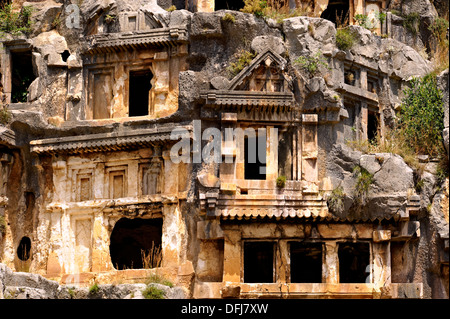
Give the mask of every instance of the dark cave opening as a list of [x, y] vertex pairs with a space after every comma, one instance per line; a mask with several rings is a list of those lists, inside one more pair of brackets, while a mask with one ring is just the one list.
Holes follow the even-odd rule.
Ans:
[[30, 257], [31, 245], [31, 241], [29, 237], [25, 236], [23, 236], [18, 246], [17, 251], [17, 255], [19, 259], [23, 261], [27, 261]]
[[162, 218], [148, 219], [134, 218], [136, 219], [121, 218], [115, 225], [110, 238], [110, 255], [112, 264], [117, 270], [150, 268], [161, 267], [162, 222]]

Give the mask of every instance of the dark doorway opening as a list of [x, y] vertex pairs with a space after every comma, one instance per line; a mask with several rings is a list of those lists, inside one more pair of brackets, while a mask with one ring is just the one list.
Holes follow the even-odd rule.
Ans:
[[121, 218], [115, 225], [110, 238], [110, 255], [112, 264], [117, 270], [130, 269], [153, 268], [161, 266], [162, 218], [150, 219], [135, 219]]
[[290, 245], [290, 262], [291, 266], [290, 271], [292, 283], [322, 283], [322, 243], [313, 243], [291, 242]]
[[244, 242], [244, 282], [249, 283], [274, 283], [274, 242]]
[[376, 140], [378, 133], [379, 123], [377, 114], [374, 112], [369, 111], [368, 114], [368, 121], [367, 132], [368, 140], [373, 143], [377, 141]]
[[130, 71], [129, 84], [129, 117], [149, 115], [149, 93], [151, 88], [151, 84], [150, 82], [153, 76], [149, 70], [143, 70], [139, 71]]
[[244, 178], [251, 180], [266, 180], [266, 144], [265, 139], [255, 136], [253, 137], [246, 137], [244, 141], [244, 152], [245, 156], [244, 171]]
[[245, 4], [243, 0], [215, 0], [215, 11], [222, 10], [222, 9], [239, 11], [240, 9], [244, 8]]
[[31, 50], [26, 50], [28, 51], [11, 52], [11, 66], [12, 64], [11, 73], [11, 103], [22, 103], [27, 102], [28, 90], [30, 85], [36, 77], [35, 76], [33, 70], [32, 57]]
[[370, 276], [370, 272], [368, 266], [370, 262], [370, 245], [367, 243], [340, 243], [338, 249], [339, 269], [340, 283], [365, 283], [367, 278]]
[[21, 240], [17, 249], [17, 255], [19, 259], [23, 261], [27, 261], [30, 257], [31, 245], [31, 241], [29, 237], [24, 236]]
[[332, 22], [336, 25], [337, 23], [342, 24], [348, 24], [348, 20], [349, 10], [349, 1], [347, 0], [329, 0], [328, 6], [327, 7], [323, 12], [321, 15], [321, 18], [326, 19]]

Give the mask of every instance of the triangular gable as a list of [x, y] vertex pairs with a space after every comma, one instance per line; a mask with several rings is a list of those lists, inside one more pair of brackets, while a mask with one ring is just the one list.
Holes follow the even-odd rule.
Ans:
[[[232, 79], [229, 85], [228, 90], [236, 90], [246, 84], [244, 83], [253, 77], [258, 77], [260, 78], [266, 76], [263, 74], [255, 74], [258, 72], [264, 72], [261, 68], [275, 69], [277, 74], [273, 74], [273, 77], [283, 81], [283, 86], [287, 85], [285, 84], [286, 80], [282, 72], [285, 68], [287, 61], [282, 57], [271, 49], [272, 48], [268, 48], [259, 54], [253, 59], [251, 63]], [[245, 89], [250, 91], [252, 89]], [[279, 90], [273, 90], [279, 92]]]

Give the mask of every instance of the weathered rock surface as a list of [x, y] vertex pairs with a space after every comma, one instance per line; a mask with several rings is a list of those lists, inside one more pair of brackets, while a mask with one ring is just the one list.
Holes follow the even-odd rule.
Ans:
[[443, 134], [444, 145], [447, 151], [447, 156], [449, 153], [449, 70], [447, 70], [449, 69], [445, 70], [440, 74], [439, 75], [437, 79], [439, 89], [442, 91], [443, 95], [444, 120], [444, 129], [442, 134]]
[[[400, 156], [387, 153], [373, 154], [368, 155], [352, 149], [345, 145], [341, 144], [335, 146], [331, 152], [327, 164], [328, 172], [334, 188], [342, 187], [345, 194], [344, 199], [344, 212], [339, 213], [337, 217], [345, 219], [350, 219], [359, 218], [367, 220], [373, 220], [379, 218], [388, 218], [392, 217], [397, 218], [400, 211], [405, 211], [407, 201], [408, 189], [414, 187], [413, 178], [413, 171], [404, 161]], [[369, 185], [367, 196], [364, 202], [358, 204], [357, 183], [358, 176], [354, 172], [355, 167], [361, 167], [366, 170], [372, 177], [372, 181]]]
[[130, 284], [125, 283], [116, 285], [110, 284], [100, 284], [95, 292], [91, 291], [89, 287], [79, 287], [72, 285], [60, 285], [55, 281], [49, 280], [37, 274], [21, 272], [13, 272], [10, 268], [5, 265], [0, 263], [0, 299], [145, 299], [142, 292], [149, 286], [153, 286], [160, 290], [162, 290], [166, 299], [182, 299], [186, 298], [184, 290], [179, 287], [172, 287], [156, 283], [151, 283], [148, 285], [140, 283]]

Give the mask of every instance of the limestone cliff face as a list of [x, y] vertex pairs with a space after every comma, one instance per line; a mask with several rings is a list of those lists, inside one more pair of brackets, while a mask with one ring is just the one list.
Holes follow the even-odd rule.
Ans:
[[[26, 270], [67, 284], [74, 273], [84, 286], [93, 280], [107, 284], [119, 274], [131, 282], [153, 274], [164, 275], [181, 288], [169, 295], [200, 298], [279, 296], [307, 296], [313, 292], [334, 297], [448, 298], [448, 178], [438, 178], [436, 161], [420, 156], [423, 170], [412, 169], [401, 156], [389, 153], [366, 154], [351, 148], [348, 141], [367, 140], [392, 128], [409, 80], [432, 72], [430, 36], [426, 26], [437, 17], [446, 3], [425, 1], [389, 1], [387, 21], [375, 31], [355, 25], [348, 26], [355, 39], [351, 48], [342, 51], [336, 42], [337, 32], [334, 22], [318, 17], [299, 16], [277, 20], [232, 10], [212, 11], [214, 1], [84, 1], [14, 2], [33, 6], [33, 23], [27, 35], [2, 34], [0, 95], [6, 119], [0, 126], [1, 180], [0, 215], [5, 221], [5, 231], [0, 233], [0, 262], [17, 271]], [[219, 141], [220, 161], [205, 162], [212, 131], [225, 134], [228, 129], [253, 129], [267, 138], [264, 163], [258, 162], [258, 173], [248, 174], [254, 168], [235, 142]], [[248, 276], [251, 245], [258, 241], [273, 243], [273, 248], [255, 247], [267, 251], [277, 266], [266, 286], [256, 287]], [[370, 269], [369, 286], [344, 289], [344, 254], [354, 248], [343, 243], [360, 242], [366, 261], [357, 267]], [[309, 242], [312, 250], [321, 253], [319, 277], [310, 288], [291, 265], [304, 251], [291, 242]], [[437, 78], [444, 97], [445, 118], [443, 136], [448, 156], [448, 69]], [[174, 162], [172, 150], [187, 137], [189, 162]], [[419, 35], [412, 36], [402, 21], [413, 12], [419, 13]], [[68, 297], [54, 283], [45, 281], [50, 298]], [[145, 266], [145, 253], [156, 245], [160, 259]], [[372, 179], [364, 192], [356, 190], [363, 173]], [[0, 273], [0, 296], [11, 291]], [[124, 297], [138, 288], [126, 286], [118, 296]], [[27, 298], [35, 298], [41, 288], [32, 286]], [[127, 227], [123, 220], [138, 220], [140, 224]], [[11, 271], [1, 268], [11, 281]], [[166, 11], [173, 4], [177, 10]]]

